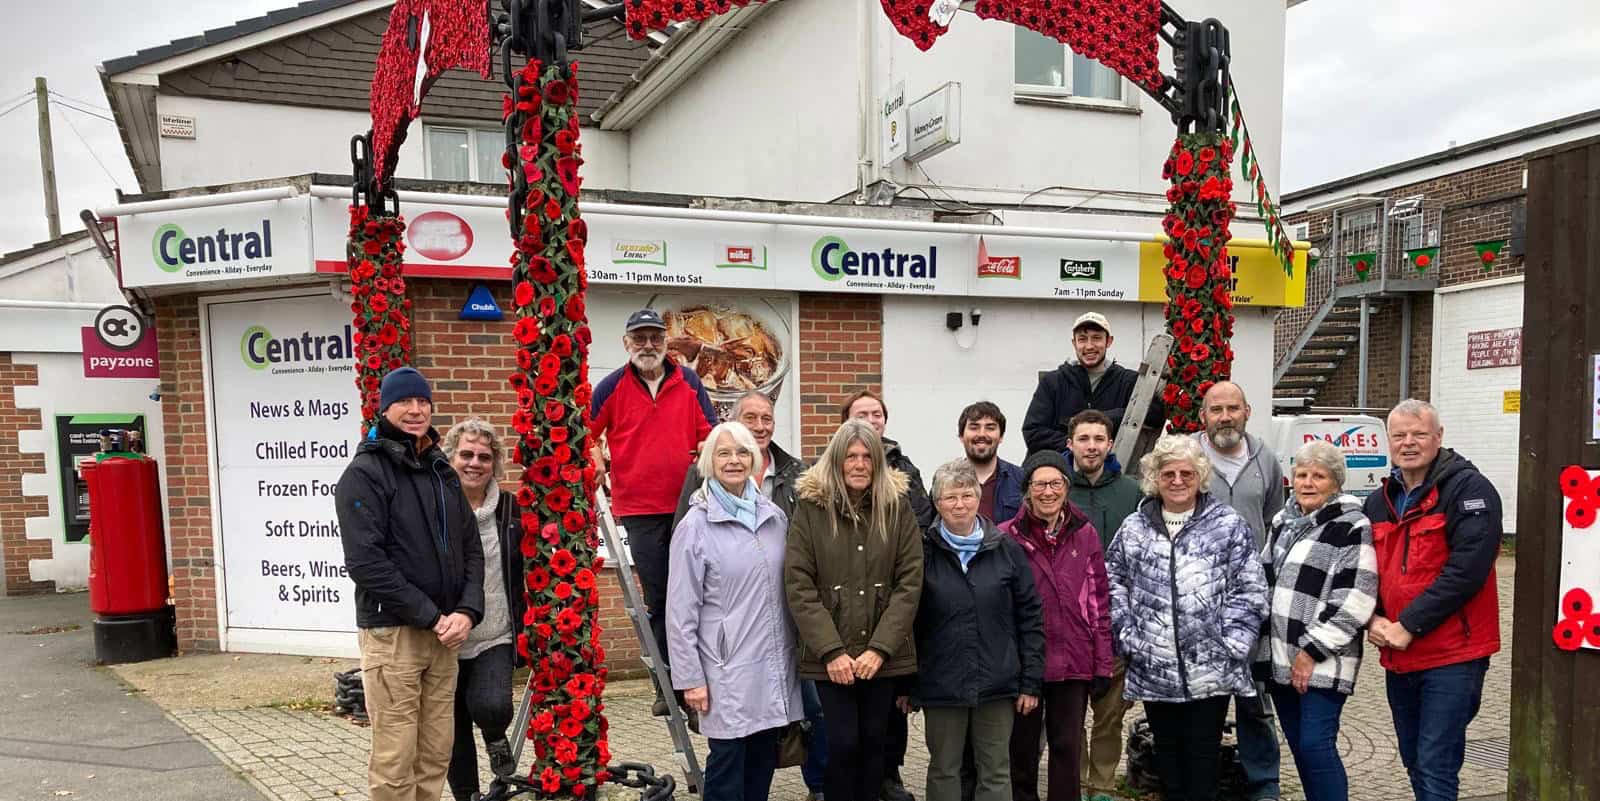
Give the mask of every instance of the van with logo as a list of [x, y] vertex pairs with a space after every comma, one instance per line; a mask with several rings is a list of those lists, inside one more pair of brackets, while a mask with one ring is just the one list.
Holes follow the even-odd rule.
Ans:
[[1306, 443], [1314, 439], [1324, 440], [1338, 447], [1345, 457], [1347, 474], [1343, 489], [1346, 493], [1363, 498], [1380, 488], [1382, 480], [1390, 474], [1390, 464], [1385, 420], [1370, 415], [1350, 414], [1301, 414], [1273, 417], [1270, 444], [1276, 454], [1287, 483], [1292, 479], [1292, 462], [1294, 454]]

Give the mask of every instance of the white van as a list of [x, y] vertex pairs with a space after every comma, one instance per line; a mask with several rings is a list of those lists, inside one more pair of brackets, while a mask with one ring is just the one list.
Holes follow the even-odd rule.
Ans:
[[1344, 414], [1273, 416], [1271, 445], [1287, 480], [1292, 479], [1292, 458], [1304, 443], [1316, 439], [1327, 441], [1339, 448], [1345, 455], [1347, 475], [1343, 491], [1358, 497], [1364, 497], [1380, 488], [1382, 479], [1390, 474], [1390, 465], [1385, 420], [1367, 415]]

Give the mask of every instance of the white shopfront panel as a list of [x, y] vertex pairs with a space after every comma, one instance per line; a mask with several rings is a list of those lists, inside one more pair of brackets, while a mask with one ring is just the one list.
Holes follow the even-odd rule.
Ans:
[[1521, 328], [1524, 286], [1520, 278], [1510, 282], [1440, 291], [1435, 298], [1431, 403], [1439, 410], [1445, 430], [1444, 444], [1472, 461], [1498, 491], [1502, 501], [1505, 531], [1515, 532], [1518, 488], [1520, 412], [1506, 412], [1506, 392], [1521, 390], [1521, 366], [1468, 368], [1468, 343], [1471, 333]]

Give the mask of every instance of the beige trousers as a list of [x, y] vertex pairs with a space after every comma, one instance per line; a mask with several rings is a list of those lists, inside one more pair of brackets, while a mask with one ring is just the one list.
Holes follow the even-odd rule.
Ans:
[[454, 697], [458, 670], [457, 653], [443, 645], [432, 631], [406, 626], [361, 629], [359, 633], [365, 701], [371, 723], [372, 745], [369, 763], [369, 796], [372, 801], [439, 801], [453, 747]]
[[1116, 771], [1122, 756], [1124, 717], [1132, 704], [1123, 698], [1126, 668], [1125, 660], [1118, 659], [1113, 673], [1111, 688], [1099, 701], [1091, 700], [1092, 724], [1089, 738], [1085, 741], [1082, 776], [1082, 782], [1087, 790], [1109, 794], [1117, 789]]

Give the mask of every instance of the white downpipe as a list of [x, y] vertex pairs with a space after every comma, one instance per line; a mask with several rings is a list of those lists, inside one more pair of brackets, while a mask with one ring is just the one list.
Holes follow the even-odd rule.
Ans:
[[857, 172], [858, 176], [857, 203], [866, 203], [868, 186], [872, 183], [876, 163], [873, 152], [874, 129], [873, 112], [875, 105], [872, 76], [873, 64], [873, 35], [872, 24], [875, 18], [868, 4], [875, 5], [874, 0], [854, 0], [857, 8], [858, 42], [858, 135], [859, 139]]
[[294, 186], [281, 186], [269, 188], [135, 202], [104, 207], [94, 210], [98, 217], [114, 217], [155, 212], [161, 212], [253, 202], [291, 199], [301, 194]]

